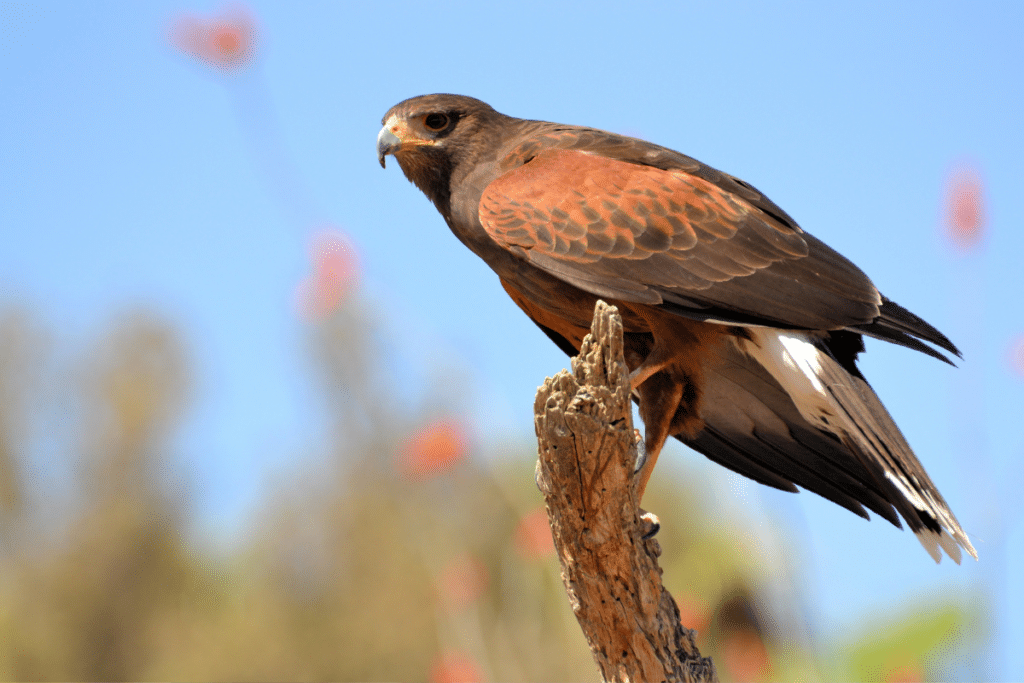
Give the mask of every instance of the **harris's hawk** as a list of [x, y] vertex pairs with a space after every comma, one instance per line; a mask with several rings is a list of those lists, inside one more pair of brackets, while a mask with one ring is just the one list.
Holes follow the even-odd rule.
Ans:
[[899, 430], [855, 364], [866, 334], [950, 361], [925, 341], [958, 356], [956, 347], [932, 326], [882, 295], [858, 267], [800, 228], [789, 215], [749, 184], [665, 147], [602, 130], [508, 117], [473, 97], [439, 94], [406, 99], [386, 112], [376, 146], [381, 164], [393, 154], [407, 177], [432, 201], [455, 235], [497, 273], [503, 286], [519, 307], [567, 354], [577, 354], [599, 297], [618, 307], [623, 319], [626, 358], [645, 431], [646, 462], [638, 483], [641, 495], [665, 440], [671, 435], [713, 460], [763, 484], [795, 492], [800, 485], [866, 518], [868, 508], [899, 527], [901, 516], [937, 562], [942, 549], [959, 563], [961, 547], [976, 558], [975, 549]]

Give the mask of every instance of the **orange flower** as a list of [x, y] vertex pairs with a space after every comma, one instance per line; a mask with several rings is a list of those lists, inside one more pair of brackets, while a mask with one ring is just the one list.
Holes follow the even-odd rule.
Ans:
[[458, 611], [477, 600], [485, 591], [489, 583], [489, 574], [485, 565], [479, 558], [467, 554], [458, 557], [451, 561], [441, 574], [437, 585], [440, 596], [445, 607], [452, 612]]
[[253, 62], [256, 53], [257, 31], [251, 12], [243, 6], [237, 5], [224, 10], [220, 16], [208, 19], [189, 14], [183, 15], [173, 22], [170, 32], [170, 41], [177, 49], [209, 65], [224, 71], [240, 70]]
[[921, 683], [926, 680], [925, 673], [919, 662], [913, 660], [902, 664], [888, 668], [883, 679], [887, 683]]
[[427, 478], [450, 468], [465, 456], [468, 448], [465, 429], [459, 421], [452, 419], [441, 419], [429, 423], [410, 439], [403, 450], [402, 466], [406, 473], [416, 478]]
[[345, 234], [337, 229], [326, 229], [321, 231], [314, 237], [311, 255], [313, 274], [300, 283], [297, 295], [298, 305], [301, 312], [307, 319], [322, 319], [334, 312], [352, 290], [359, 279], [359, 265], [355, 249]]
[[447, 651], [438, 656], [431, 668], [430, 677], [431, 683], [476, 683], [483, 680], [480, 668], [472, 658], [463, 653], [452, 651]]
[[675, 598], [680, 615], [680, 622], [684, 627], [698, 631], [698, 636], [706, 636], [711, 619], [711, 610], [704, 600], [695, 595], [688, 593], [676, 593]]
[[729, 634], [721, 647], [721, 656], [732, 678], [738, 681], [753, 681], [762, 679], [769, 673], [770, 663], [766, 647], [757, 633], [747, 629], [742, 629]]
[[946, 196], [946, 226], [949, 237], [958, 250], [967, 251], [977, 246], [983, 236], [985, 224], [985, 217], [983, 197], [983, 185], [977, 169], [972, 166], [964, 165], [954, 171], [948, 182]]
[[531, 559], [539, 559], [549, 557], [554, 551], [554, 545], [545, 507], [540, 506], [521, 518], [514, 533], [514, 539], [515, 547], [522, 556]]

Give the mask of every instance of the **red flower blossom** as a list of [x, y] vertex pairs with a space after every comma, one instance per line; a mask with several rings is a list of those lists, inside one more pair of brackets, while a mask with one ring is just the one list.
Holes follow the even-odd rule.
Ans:
[[983, 191], [983, 185], [977, 169], [971, 166], [964, 165], [954, 171], [948, 182], [946, 196], [946, 217], [945, 222], [948, 236], [958, 250], [967, 251], [977, 246], [983, 236], [985, 225], [985, 217]]
[[462, 652], [448, 651], [441, 654], [435, 661], [431, 668], [430, 677], [431, 683], [477, 683], [483, 679], [480, 668], [472, 658]]
[[447, 609], [453, 612], [458, 611], [477, 600], [486, 590], [489, 583], [489, 574], [485, 565], [479, 558], [467, 554], [458, 557], [451, 561], [441, 574], [438, 580], [437, 587], [442, 601]]
[[314, 237], [311, 253], [313, 273], [300, 284], [297, 293], [298, 306], [302, 314], [309, 319], [321, 319], [333, 313], [352, 290], [359, 279], [359, 264], [355, 249], [345, 234], [335, 229], [324, 229]]
[[692, 593], [676, 593], [675, 598], [680, 615], [680, 622], [684, 627], [698, 631], [699, 636], [706, 637], [712, 614], [710, 607], [700, 598]]
[[746, 629], [731, 632], [727, 637], [721, 647], [721, 657], [732, 678], [738, 681], [754, 681], [763, 679], [770, 672], [770, 662], [767, 650], [761, 638], [753, 631]]
[[441, 419], [430, 423], [425, 426], [408, 441], [402, 452], [401, 465], [406, 473], [416, 478], [425, 478], [449, 469], [465, 456], [468, 449], [468, 441], [464, 427], [459, 421], [452, 419]]
[[886, 683], [921, 683], [926, 680], [925, 672], [919, 662], [913, 660], [902, 664], [890, 667], [886, 672], [883, 679]]
[[521, 518], [514, 533], [514, 539], [515, 547], [522, 556], [531, 559], [539, 559], [549, 557], [554, 551], [554, 545], [545, 507], [540, 506]]
[[225, 71], [239, 70], [251, 64], [256, 54], [257, 34], [255, 22], [250, 11], [240, 4], [224, 9], [220, 16], [206, 19], [190, 14], [182, 15], [173, 22], [170, 32], [170, 43], [179, 50], [215, 68]]

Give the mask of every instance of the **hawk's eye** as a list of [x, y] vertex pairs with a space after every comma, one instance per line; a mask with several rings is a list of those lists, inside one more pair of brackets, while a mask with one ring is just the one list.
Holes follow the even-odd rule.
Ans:
[[424, 120], [424, 124], [426, 128], [432, 131], [441, 131], [449, 125], [449, 118], [447, 115], [440, 113], [433, 113], [426, 116]]

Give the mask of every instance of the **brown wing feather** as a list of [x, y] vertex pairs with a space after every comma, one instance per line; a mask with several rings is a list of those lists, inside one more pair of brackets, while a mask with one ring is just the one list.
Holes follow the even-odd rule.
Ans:
[[532, 157], [518, 150], [510, 156], [519, 161], [485, 188], [479, 206], [479, 219], [495, 242], [565, 281], [597, 295], [641, 303], [668, 303], [684, 307], [717, 307], [784, 326], [831, 329], [870, 322], [878, 315], [879, 295], [865, 275], [851, 263], [794, 225], [761, 210], [740, 196], [686, 170], [658, 168], [576, 149], [531, 148]]
[[705, 180], [680, 171], [665, 171], [573, 150], [554, 149], [540, 153], [527, 163], [506, 173], [489, 185], [481, 200], [480, 215], [492, 238], [507, 247], [516, 246], [582, 263], [594, 263], [607, 256], [628, 259], [649, 259], [653, 254], [670, 253], [674, 258], [701, 263], [693, 269], [708, 283], [748, 274], [777, 260], [807, 255], [807, 248], [800, 235], [781, 226], [762, 223], [755, 227], [775, 234], [767, 239], [769, 252], [740, 248], [728, 255], [716, 258], [714, 252], [699, 247], [735, 238], [751, 208]]

